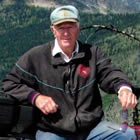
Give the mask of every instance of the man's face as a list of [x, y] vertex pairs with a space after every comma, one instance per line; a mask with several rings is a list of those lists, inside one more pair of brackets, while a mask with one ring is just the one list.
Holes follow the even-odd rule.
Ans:
[[53, 28], [51, 28], [55, 38], [58, 40], [58, 44], [59, 44], [62, 50], [70, 50], [68, 49], [72, 50], [74, 49], [78, 35], [80, 30], [80, 25], [79, 27], [78, 23], [68, 22], [67, 22], [57, 25], [51, 27]]

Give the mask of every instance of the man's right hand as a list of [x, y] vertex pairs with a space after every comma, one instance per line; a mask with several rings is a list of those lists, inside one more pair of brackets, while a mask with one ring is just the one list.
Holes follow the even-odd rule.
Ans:
[[58, 106], [51, 97], [42, 95], [40, 95], [36, 98], [35, 103], [36, 107], [38, 107], [44, 114], [48, 115], [49, 113], [53, 113], [57, 112]]

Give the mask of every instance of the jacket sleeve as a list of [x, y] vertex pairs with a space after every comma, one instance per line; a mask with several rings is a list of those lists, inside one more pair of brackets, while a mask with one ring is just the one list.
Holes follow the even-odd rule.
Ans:
[[101, 89], [108, 93], [118, 93], [119, 88], [122, 86], [127, 86], [131, 88], [131, 85], [127, 76], [127, 75], [114, 65], [111, 61], [111, 59], [105, 57], [102, 51], [98, 48], [97, 47], [96, 54], [96, 58], [97, 74], [97, 80], [99, 84]]
[[30, 55], [27, 53], [21, 57], [15, 65], [10, 73], [8, 73], [5, 80], [3, 80], [3, 89], [5, 93], [11, 96], [19, 101], [19, 102], [24, 103], [24, 102], [28, 103], [28, 101], [29, 95], [35, 91], [37, 87], [36, 84], [36, 80], [34, 75], [33, 74], [33, 69], [32, 64], [30, 59]]

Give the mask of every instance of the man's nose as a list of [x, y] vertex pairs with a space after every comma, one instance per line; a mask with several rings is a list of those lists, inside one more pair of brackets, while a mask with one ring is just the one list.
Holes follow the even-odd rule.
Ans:
[[69, 29], [64, 29], [64, 34], [65, 36], [69, 35]]

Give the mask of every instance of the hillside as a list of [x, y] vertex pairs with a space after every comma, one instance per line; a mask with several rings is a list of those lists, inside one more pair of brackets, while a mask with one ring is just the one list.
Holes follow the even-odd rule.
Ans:
[[[45, 43], [53, 39], [51, 31], [49, 29], [50, 24], [49, 17], [51, 9], [47, 8], [33, 7], [24, 4], [19, 2], [11, 4], [5, 5], [0, 5], [0, 48], [0, 86], [2, 81], [6, 75], [11, 69], [20, 56], [25, 52], [31, 48], [37, 45]], [[132, 83], [140, 87], [140, 47], [138, 42], [133, 39], [128, 38], [123, 35], [108, 31], [109, 30], [100, 30], [96, 33], [97, 28], [90, 29], [81, 31], [79, 38], [79, 40], [97, 45], [102, 48], [107, 56], [112, 58], [113, 62], [118, 66], [125, 72], [127, 73]], [[130, 14], [120, 15], [122, 14], [111, 14], [105, 15], [97, 13], [98, 14], [94, 14], [82, 12], [80, 13], [81, 17], [81, 26], [85, 26], [95, 24], [112, 25], [120, 30], [122, 30], [135, 35], [140, 38], [140, 13]], [[105, 113], [111, 114], [111, 112], [118, 111], [118, 101], [116, 96], [112, 95], [103, 94], [103, 104], [106, 111], [107, 107], [114, 102], [115, 103], [111, 106], [115, 106], [116, 110], [111, 109]], [[112, 118], [116, 121], [120, 121], [116, 119]]]
[[83, 0], [85, 1], [79, 0], [1, 0], [0, 2], [12, 4], [10, 3], [24, 3], [35, 6], [43, 7], [48, 8], [52, 8], [57, 7], [61, 5], [65, 5], [70, 4], [75, 6], [80, 10], [84, 12], [97, 13], [107, 14], [110, 13], [119, 13], [123, 14], [130, 13], [135, 13], [140, 12], [140, 1], [138, 0]]
[[139, 12], [140, 10], [140, 1], [138, 0], [115, 0], [117, 1], [109, 0], [83, 0], [85, 1], [77, 0], [69, 0], [71, 1], [65, 0], [60, 0], [62, 1], [54, 0], [28, 0], [30, 4], [37, 6], [46, 7], [56, 7], [60, 5], [69, 4], [71, 4], [77, 7], [81, 10], [85, 12], [98, 13], [106, 14], [110, 12], [115, 13], [130, 13]]

